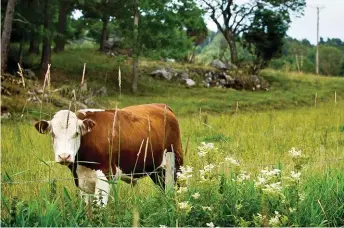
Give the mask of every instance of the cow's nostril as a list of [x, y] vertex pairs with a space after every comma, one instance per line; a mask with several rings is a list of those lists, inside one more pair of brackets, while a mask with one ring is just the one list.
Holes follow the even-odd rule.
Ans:
[[66, 159], [66, 160], [70, 160], [71, 156], [72, 155], [68, 155]]

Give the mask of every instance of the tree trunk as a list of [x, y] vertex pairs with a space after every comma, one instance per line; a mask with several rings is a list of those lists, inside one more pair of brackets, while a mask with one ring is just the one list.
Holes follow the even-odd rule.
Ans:
[[51, 38], [52, 34], [51, 29], [51, 10], [49, 2], [49, 0], [45, 0], [44, 20], [44, 33], [42, 49], [41, 65], [41, 69], [42, 69], [44, 73], [48, 69], [48, 65], [51, 61]]
[[15, 8], [16, 0], [8, 0], [5, 17], [4, 19], [2, 36], [1, 41], [1, 73], [5, 72], [6, 69], [7, 71], [7, 65], [9, 48], [11, 35], [12, 30], [12, 26], [13, 16]]
[[55, 52], [59, 52], [64, 51], [64, 49], [66, 41], [65, 36], [67, 21], [68, 8], [69, 8], [66, 2], [62, 1], [60, 1], [59, 14], [59, 16], [57, 28], [57, 33], [58, 33], [55, 41], [56, 45], [55, 48]]
[[108, 15], [104, 14], [103, 17], [102, 21], [103, 23], [102, 33], [100, 43], [100, 49], [98, 50], [103, 51], [105, 50], [105, 43], [107, 40], [108, 27], [109, 17]]
[[139, 14], [138, 8], [139, 4], [139, 0], [135, 0], [134, 17], [134, 28], [133, 33], [134, 37], [133, 54], [133, 68], [132, 87], [132, 93], [136, 93], [137, 92], [138, 74], [138, 70], [139, 52], [138, 33]]
[[39, 54], [39, 44], [36, 39], [37, 39], [34, 35], [32, 31], [30, 39], [29, 52], [28, 50], [29, 54]]
[[22, 67], [22, 62], [23, 52], [24, 38], [22, 33], [22, 38], [21, 38], [19, 47], [18, 56], [18, 62]]
[[226, 39], [230, 48], [231, 60], [232, 63], [235, 64], [237, 63], [237, 50], [236, 45], [235, 38], [231, 31], [228, 31], [226, 35]]

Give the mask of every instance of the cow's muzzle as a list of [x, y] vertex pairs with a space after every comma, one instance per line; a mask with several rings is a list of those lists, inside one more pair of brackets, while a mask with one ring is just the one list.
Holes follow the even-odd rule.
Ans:
[[71, 157], [71, 155], [66, 153], [61, 153], [63, 154], [58, 155], [58, 161], [60, 164], [67, 165], [71, 163], [72, 162]]

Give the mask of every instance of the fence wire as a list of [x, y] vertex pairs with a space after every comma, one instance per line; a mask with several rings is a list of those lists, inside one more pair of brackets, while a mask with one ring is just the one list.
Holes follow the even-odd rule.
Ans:
[[[91, 179], [95, 179], [91, 177], [84, 178], [80, 178], [76, 177], [78, 178], [60, 178], [40, 179], [31, 180], [15, 181], [10, 180], [6, 181], [2, 181], [0, 185], [22, 184], [33, 183], [42, 183], [56, 181], [73, 181], [77, 179], [80, 180]], [[253, 168], [268, 167], [275, 166], [279, 164], [287, 165], [291, 165], [295, 163], [288, 162], [284, 162], [286, 163], [282, 163], [256, 164], [251, 164], [243, 165], [244, 168]], [[337, 159], [325, 160], [317, 161], [313, 161], [307, 163], [309, 164], [316, 164], [333, 163], [331, 164], [338, 163], [344, 160], [344, 158], [341, 158]], [[123, 174], [123, 176], [128, 176], [133, 178], [133, 180], [139, 178], [134, 178], [135, 175], [139, 175], [148, 176], [152, 174], [158, 174], [162, 173], [158, 171], [154, 171], [152, 172], [143, 172], [139, 173]], [[103, 175], [109, 179], [109, 182], [113, 181], [117, 181], [115, 179], [115, 175]], [[118, 181], [121, 178], [117, 178]]]

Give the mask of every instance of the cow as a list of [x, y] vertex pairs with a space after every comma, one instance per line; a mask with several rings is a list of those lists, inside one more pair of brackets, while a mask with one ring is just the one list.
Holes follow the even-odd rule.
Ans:
[[87, 203], [93, 194], [98, 204], [107, 205], [110, 188], [109, 181], [121, 179], [127, 183], [135, 184], [136, 180], [147, 175], [159, 186], [164, 189], [164, 166], [166, 162], [165, 157], [166, 151], [173, 151], [175, 155], [175, 173], [183, 164], [183, 156], [179, 124], [175, 114], [170, 107], [164, 104], [146, 104], [111, 110], [95, 109], [84, 109], [74, 112], [67, 110], [58, 111], [50, 121], [43, 120], [36, 123], [35, 127], [39, 133], [44, 134], [51, 133], [53, 148], [55, 156], [55, 161], [68, 167], [72, 173], [77, 187], [81, 190], [81, 194]]

